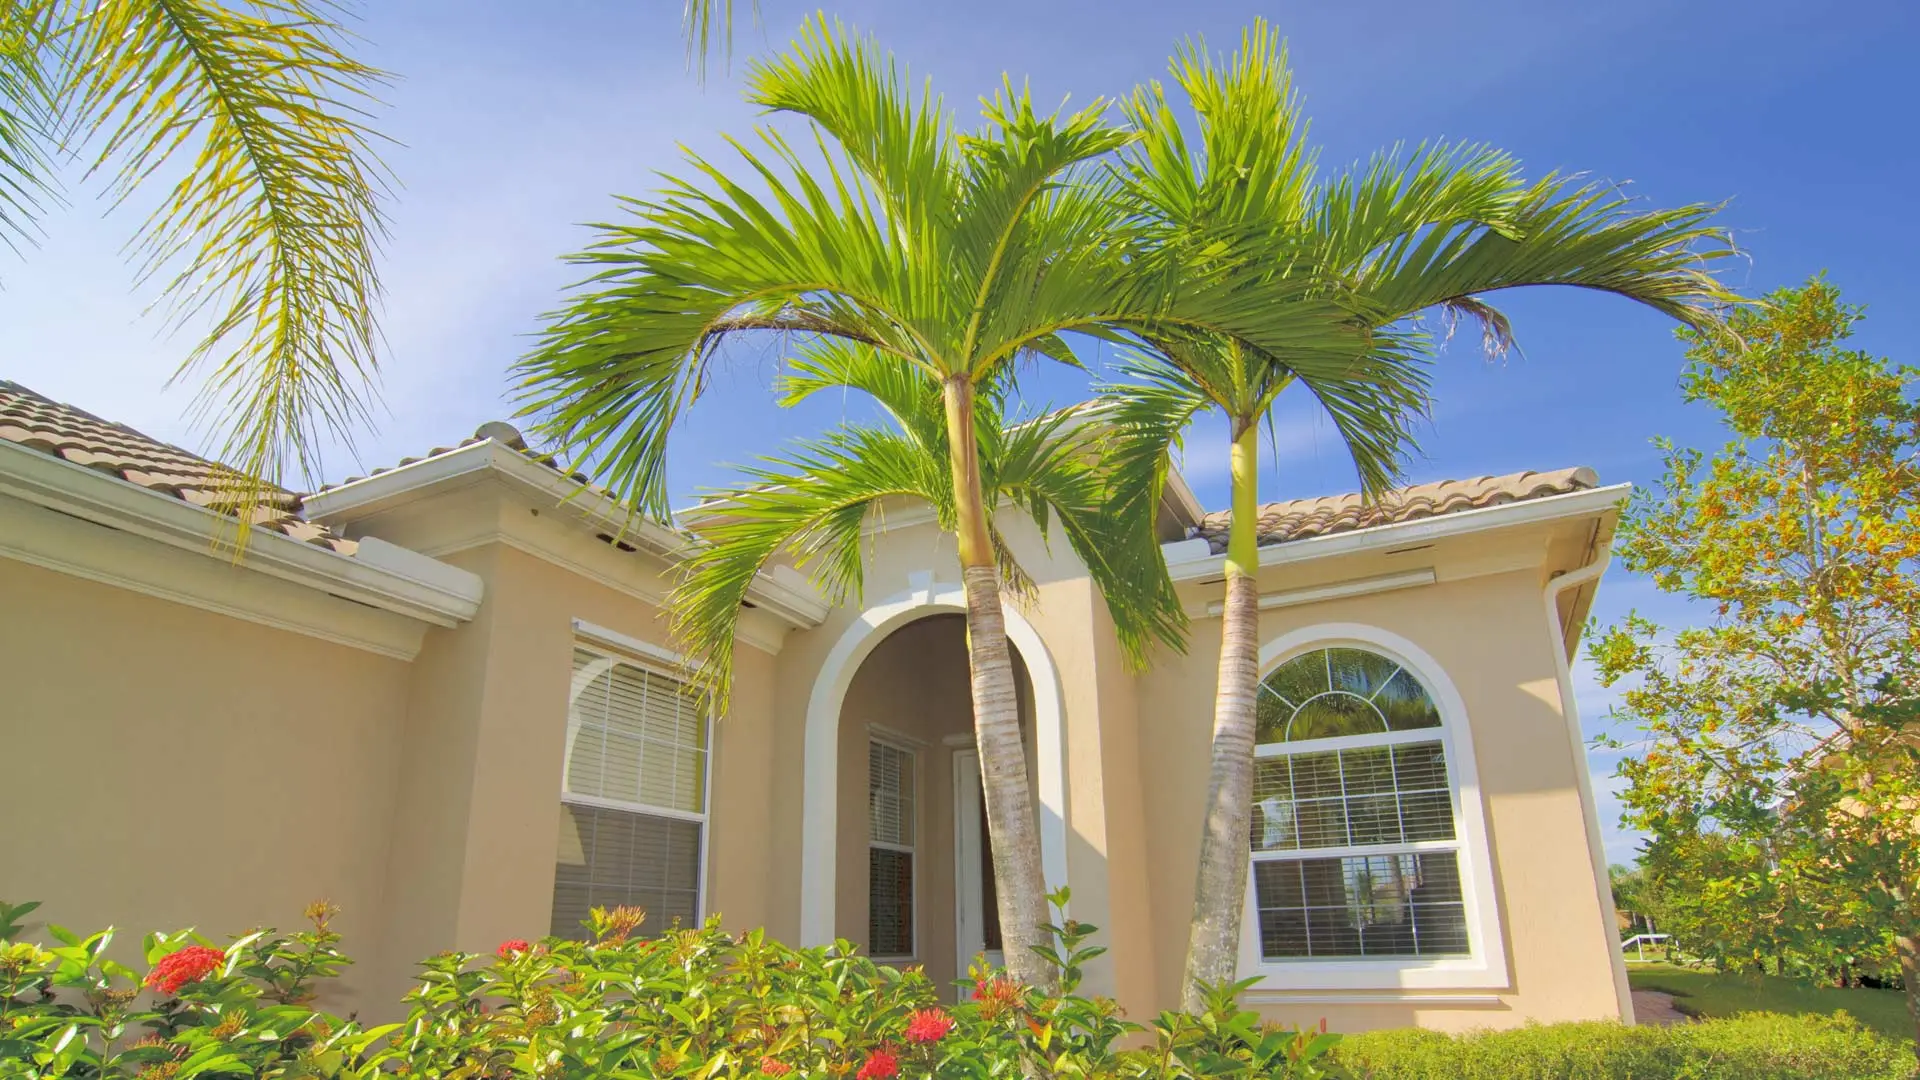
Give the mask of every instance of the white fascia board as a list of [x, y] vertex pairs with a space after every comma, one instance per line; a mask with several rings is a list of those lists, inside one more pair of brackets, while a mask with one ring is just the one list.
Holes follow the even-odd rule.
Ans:
[[[1434, 568], [1424, 567], [1404, 572], [1303, 588], [1260, 593], [1257, 609], [1263, 611], [1418, 587], [1434, 584], [1437, 579]], [[1224, 601], [1213, 601], [1205, 606], [1205, 615], [1218, 616], [1224, 613]]]
[[[376, 545], [370, 559], [350, 556], [258, 527], [250, 535], [242, 564], [246, 569], [323, 590], [342, 598], [449, 628], [469, 620], [478, 612], [485, 586], [478, 576], [392, 545]], [[12, 443], [0, 442], [0, 490], [30, 503], [210, 557], [226, 558], [235, 522], [227, 516], [161, 492]]]
[[[626, 510], [614, 500], [503, 444], [485, 440], [348, 483], [308, 497], [304, 505], [311, 516], [320, 520], [379, 505], [464, 475], [493, 471], [538, 500], [570, 509], [591, 525], [671, 561], [680, 562], [692, 554], [696, 543], [684, 534]], [[832, 609], [804, 574], [763, 569], [747, 593], [750, 602], [802, 630], [821, 624]]]
[[[1625, 483], [1605, 487], [1445, 514], [1427, 518], [1259, 547], [1259, 565], [1265, 567], [1400, 547], [1405, 545], [1474, 534], [1488, 530], [1581, 517], [1610, 510], [1625, 502], [1632, 485]], [[1198, 560], [1169, 562], [1169, 574], [1176, 583], [1200, 582], [1225, 576], [1225, 555]]]

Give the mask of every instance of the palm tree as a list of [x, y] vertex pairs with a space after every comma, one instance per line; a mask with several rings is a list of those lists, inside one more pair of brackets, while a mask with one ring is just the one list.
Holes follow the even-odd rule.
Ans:
[[[823, 390], [853, 390], [879, 405], [886, 424], [850, 424], [743, 468], [746, 483], [706, 494], [697, 511], [700, 540], [669, 602], [674, 635], [701, 661], [694, 676], [705, 691], [723, 691], [731, 681], [734, 632], [751, 583], [772, 558], [790, 554], [836, 604], [860, 598], [864, 579], [863, 525], [898, 500], [925, 504], [943, 530], [956, 533], [958, 519], [943, 388], [925, 372], [863, 345], [828, 338], [803, 341], [780, 380], [779, 403], [790, 407]], [[1031, 597], [1036, 587], [1001, 534], [993, 511], [1005, 506], [1023, 512], [1047, 537], [1056, 521], [1106, 599], [1124, 653], [1141, 667], [1155, 642], [1179, 647], [1184, 618], [1168, 578], [1135, 572], [1142, 561], [1160, 558], [1151, 533], [1110, 512], [1111, 494], [1098, 449], [1107, 427], [1084, 404], [1009, 423], [1013, 368], [1003, 366], [975, 397], [974, 426], [989, 536], [1004, 589], [1018, 597]]]
[[140, 281], [159, 279], [177, 324], [192, 324], [201, 335], [174, 377], [207, 373], [194, 414], [214, 431], [237, 505], [251, 505], [293, 465], [311, 479], [323, 430], [347, 441], [368, 416], [378, 334], [375, 313], [380, 290], [375, 262], [383, 232], [383, 175], [363, 120], [384, 75], [344, 52], [345, 34], [331, 0], [257, 0], [239, 5], [203, 0], [0, 0], [0, 239], [31, 241], [36, 217], [56, 195], [53, 163], [75, 153], [109, 180], [117, 204], [167, 164], [186, 164], [130, 244]]
[[[1221, 336], [1352, 365], [1352, 331], [1323, 318], [1296, 332], [1290, 309], [1271, 303], [1285, 282], [1255, 291], [1238, 279], [1183, 267], [1180, 253], [1132, 253], [1116, 185], [1098, 163], [1131, 138], [1103, 122], [1100, 101], [1072, 114], [1043, 115], [1010, 83], [983, 105], [983, 126], [963, 136], [930, 91], [911, 92], [889, 56], [823, 19], [808, 25], [789, 54], [748, 68], [749, 101], [809, 121], [813, 140], [805, 156], [773, 130], [762, 129], [758, 149], [735, 143], [742, 180], [695, 156], [689, 160], [701, 183], [676, 179], [650, 200], [625, 199], [629, 221], [601, 226], [600, 242], [575, 258], [595, 271], [519, 365], [527, 411], [543, 416], [543, 430], [641, 513], [666, 518], [665, 456], [670, 430], [699, 394], [722, 343], [745, 335], [790, 334], [817, 360], [834, 347], [940, 390], [951, 515], [967, 596], [972, 695], [1007, 954], [1015, 976], [1045, 984], [1051, 975], [1030, 951], [1048, 918], [1001, 604], [1000, 552], [994, 540], [979, 433], [982, 388], [1001, 388], [1007, 367], [1026, 357], [1076, 363], [1062, 334], [1138, 335], [1150, 329]], [[696, 636], [712, 659], [725, 651], [719, 639]], [[1331, 308], [1332, 301], [1300, 297], [1298, 310]]]
[[1281, 392], [1298, 383], [1329, 413], [1357, 467], [1364, 492], [1376, 496], [1396, 479], [1424, 395], [1429, 336], [1416, 319], [1428, 311], [1479, 323], [1485, 349], [1498, 354], [1512, 341], [1508, 320], [1483, 297], [1496, 290], [1533, 285], [1568, 285], [1615, 293], [1696, 326], [1715, 319], [1713, 306], [1733, 298], [1703, 269], [1703, 262], [1731, 250], [1706, 225], [1714, 207], [1644, 210], [1611, 188], [1556, 175], [1526, 183], [1512, 157], [1484, 147], [1439, 145], [1382, 153], [1358, 171], [1319, 175], [1280, 40], [1265, 23], [1256, 23], [1224, 65], [1194, 42], [1175, 54], [1170, 70], [1198, 121], [1194, 143], [1158, 83], [1135, 93], [1125, 111], [1142, 138], [1126, 151], [1121, 181], [1148, 245], [1202, 253], [1226, 236], [1260, 249], [1249, 237], [1272, 234], [1292, 258], [1252, 269], [1290, 296], [1338, 296], [1345, 307], [1299, 314], [1347, 321], [1379, 364], [1330, 379], [1302, 367], [1298, 354], [1210, 335], [1152, 334], [1159, 355], [1132, 364], [1133, 381], [1106, 390], [1107, 409], [1124, 436], [1112, 457], [1135, 504], [1157, 491], [1169, 449], [1198, 414], [1217, 408], [1230, 423], [1231, 518], [1211, 766], [1186, 973], [1186, 1003], [1197, 1007], [1203, 987], [1233, 979], [1247, 877], [1257, 680], [1257, 511], [1259, 431]]

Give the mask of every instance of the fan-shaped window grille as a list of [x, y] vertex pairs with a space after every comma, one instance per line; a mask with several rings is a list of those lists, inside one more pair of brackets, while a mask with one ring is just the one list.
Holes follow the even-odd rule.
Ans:
[[1317, 649], [1288, 661], [1263, 679], [1258, 697], [1254, 808], [1251, 847], [1262, 959], [1269, 961], [1448, 956], [1469, 953], [1453, 798], [1438, 707], [1415, 675], [1383, 655], [1353, 647]]

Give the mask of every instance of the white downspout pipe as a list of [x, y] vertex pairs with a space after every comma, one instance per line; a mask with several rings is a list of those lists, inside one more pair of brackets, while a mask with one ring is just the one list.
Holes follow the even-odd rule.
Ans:
[[1618, 947], [1615, 909], [1611, 893], [1607, 862], [1580, 719], [1574, 692], [1566, 638], [1557, 607], [1561, 593], [1600, 580], [1611, 558], [1611, 541], [1600, 543], [1593, 558], [1582, 567], [1550, 579], [1544, 590], [1544, 608], [1555, 662], [1559, 693], [1575, 770], [1577, 789], [1585, 822], [1598, 908], [1603, 921], [1602, 938], [1607, 944], [1619, 1014], [1624, 1024], [1636, 1023], [1622, 948]]

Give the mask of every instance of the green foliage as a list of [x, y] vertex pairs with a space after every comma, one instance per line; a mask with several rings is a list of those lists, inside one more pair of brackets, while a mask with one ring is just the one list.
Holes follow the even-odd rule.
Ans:
[[1862, 312], [1842, 303], [1834, 286], [1816, 279], [1737, 313], [1723, 330], [1686, 331], [1685, 394], [1718, 410], [1733, 438], [1713, 456], [1665, 443], [1668, 472], [1660, 488], [1637, 497], [1621, 533], [1622, 560], [1666, 591], [1694, 598], [1713, 615], [1709, 624], [1670, 632], [1635, 614], [1595, 638], [1588, 647], [1604, 684], [1624, 687], [1617, 715], [1645, 733], [1640, 753], [1623, 761], [1625, 822], [1651, 834], [1642, 865], [1664, 924], [1689, 951], [1741, 969], [1786, 964], [1801, 971], [1856, 970], [1888, 975], [1898, 963], [1911, 994], [1920, 991], [1920, 894], [1920, 741], [1914, 738], [1920, 671], [1920, 407], [1913, 399], [1917, 371], [1844, 346]]
[[52, 181], [47, 150], [80, 154], [90, 172], [107, 174], [116, 205], [168, 165], [186, 166], [150, 212], [131, 245], [141, 281], [158, 280], [178, 322], [202, 333], [175, 376], [208, 373], [195, 410], [222, 441], [217, 456], [236, 470], [224, 499], [249, 508], [293, 466], [311, 478], [321, 431], [346, 439], [367, 419], [378, 331], [376, 258], [382, 233], [383, 175], [364, 120], [385, 74], [352, 58], [334, 0], [9, 0], [0, 6], [0, 229], [27, 236]]
[[[361, 1080], [382, 1076], [464, 1078], [822, 1077], [890, 1080], [894, 1076], [979, 1080], [1033, 1076], [1111, 1080], [1223, 1080], [1262, 1077], [1320, 1080], [1340, 1075], [1326, 1060], [1338, 1036], [1272, 1029], [1235, 1005], [1236, 986], [1219, 990], [1202, 1016], [1162, 1015], [1147, 1029], [1125, 1020], [1112, 1000], [1078, 995], [1083, 965], [1105, 951], [1088, 943], [1098, 928], [1063, 918], [1040, 954], [1059, 973], [1060, 994], [1041, 995], [982, 967], [970, 973], [961, 1004], [941, 1005], [942, 993], [919, 970], [878, 967], [847, 942], [806, 951], [781, 946], [757, 930], [734, 936], [711, 924], [642, 940], [629, 936], [644, 916], [634, 909], [595, 910], [590, 941], [504, 942], [491, 958], [450, 952], [425, 961], [404, 1022], [370, 1030], [307, 1007], [313, 988], [345, 966], [327, 922], [333, 909], [315, 905], [315, 929], [285, 938], [258, 932], [219, 950], [190, 932], [148, 938], [146, 994], [139, 973], [105, 958], [111, 931], [85, 938], [54, 928], [57, 948], [0, 940], [0, 1078], [111, 1077], [176, 1080], [203, 1075]], [[215, 957], [170, 989], [158, 985], [171, 956], [196, 947]], [[0, 908], [0, 923], [26, 913], [27, 908]], [[1063, 889], [1050, 899], [1064, 909]]]
[[[723, 693], [732, 670], [733, 636], [749, 586], [769, 561], [786, 552], [835, 604], [860, 596], [869, 541], [862, 529], [894, 504], [918, 503], [932, 509], [940, 529], [957, 529], [957, 509], [949, 463], [949, 442], [940, 385], [916, 369], [891, 363], [863, 346], [823, 342], [805, 348], [782, 380], [782, 401], [788, 405], [824, 390], [856, 389], [882, 405], [888, 424], [850, 424], [744, 467], [745, 485], [710, 493], [691, 519], [703, 544], [694, 550], [670, 602], [676, 636], [701, 663], [693, 672], [701, 686]], [[1008, 423], [1010, 381], [1004, 374], [975, 398], [975, 426], [984, 504], [1018, 509], [1049, 541], [1058, 527], [1101, 591], [1128, 659], [1140, 667], [1154, 644], [1183, 647], [1184, 614], [1165, 574], [1141, 572], [1142, 565], [1163, 565], [1154, 536], [1113, 505], [1101, 451], [1105, 427], [1081, 408]], [[1015, 594], [1032, 595], [1033, 584], [991, 516], [987, 526], [1003, 583]]]
[[1570, 1023], [1460, 1036], [1421, 1030], [1378, 1031], [1349, 1037], [1333, 1055], [1360, 1080], [1839, 1080], [1910, 1080], [1915, 1064], [1909, 1049], [1876, 1035], [1847, 1018], [1793, 1017], [1755, 1013], [1731, 1019], [1669, 1026], [1625, 1026], [1609, 1023]]
[[[306, 1004], [321, 981], [337, 976], [348, 962], [336, 949], [339, 938], [327, 925], [336, 909], [319, 903], [307, 910], [314, 927], [285, 937], [263, 930], [241, 937], [222, 949], [193, 931], [146, 936], [141, 952], [151, 971], [143, 975], [107, 956], [115, 934], [110, 928], [84, 937], [57, 925], [47, 927], [55, 945], [46, 948], [12, 938], [32, 904], [0, 907], [0, 972], [0, 1079], [25, 1080], [59, 1077], [182, 1080], [201, 1075], [346, 1080], [376, 1076], [391, 1055], [379, 1045], [390, 1029], [366, 1029], [314, 1010]], [[181, 981], [167, 988], [169, 970]]]

